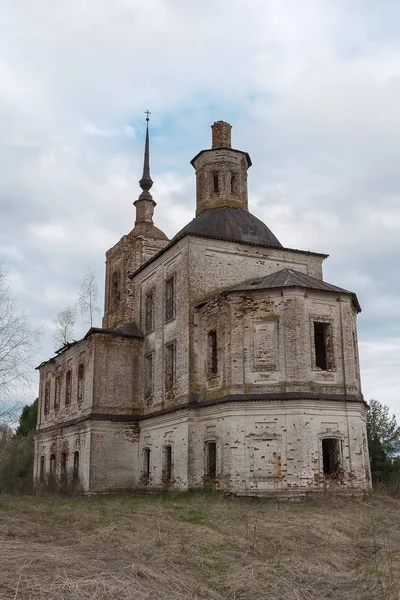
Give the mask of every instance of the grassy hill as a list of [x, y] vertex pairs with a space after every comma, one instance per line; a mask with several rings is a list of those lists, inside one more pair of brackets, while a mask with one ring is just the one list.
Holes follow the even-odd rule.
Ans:
[[0, 497], [0, 599], [103, 599], [178, 600], [182, 599], [239, 600], [318, 600], [322, 599], [349, 600], [400, 599], [400, 500], [373, 496], [365, 501], [337, 499], [295, 504], [281, 504], [253, 499], [226, 498], [215, 494], [143, 495], [132, 494], [120, 496], [68, 499], [24, 497]]

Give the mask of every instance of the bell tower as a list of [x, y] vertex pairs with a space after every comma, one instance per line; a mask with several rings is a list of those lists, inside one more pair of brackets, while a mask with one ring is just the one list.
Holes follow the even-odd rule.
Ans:
[[250, 156], [245, 152], [231, 148], [231, 125], [223, 121], [217, 121], [211, 126], [212, 132], [212, 148], [201, 152], [195, 156], [191, 162], [196, 172], [196, 216], [206, 209], [225, 207], [237, 208], [248, 210], [247, 171], [251, 164]]
[[156, 204], [150, 192], [153, 182], [150, 175], [149, 140], [149, 111], [146, 111], [146, 130], [143, 172], [139, 184], [142, 190], [137, 200], [133, 203], [136, 209], [136, 217], [134, 227], [128, 234], [123, 236], [119, 242], [106, 253], [105, 309], [102, 324], [104, 328], [117, 328], [134, 320], [135, 290], [130, 276], [143, 264], [162, 249], [169, 241], [166, 235], [154, 225], [153, 220], [154, 209]]

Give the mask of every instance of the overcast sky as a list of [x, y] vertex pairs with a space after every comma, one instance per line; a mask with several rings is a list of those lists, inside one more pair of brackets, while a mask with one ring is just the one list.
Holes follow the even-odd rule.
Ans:
[[[170, 238], [195, 215], [195, 175], [189, 161], [199, 150], [210, 147], [210, 125], [219, 118], [231, 122], [233, 147], [249, 152], [254, 163], [249, 172], [249, 209], [271, 228], [284, 246], [328, 253], [323, 275], [327, 281], [357, 292], [363, 311], [358, 320], [363, 388], [365, 398], [377, 397], [400, 416], [399, 388], [400, 358], [400, 283], [397, 264], [400, 252], [400, 3], [395, 0], [196, 0], [67, 0], [3, 0], [0, 15], [0, 255], [8, 272], [15, 299], [34, 325], [47, 327], [37, 364], [52, 355], [51, 323], [58, 311], [74, 302], [85, 268], [94, 269], [103, 288], [105, 251], [132, 228], [143, 154], [144, 110], [151, 110], [151, 166], [156, 223]], [[81, 323], [76, 335], [85, 333]]]

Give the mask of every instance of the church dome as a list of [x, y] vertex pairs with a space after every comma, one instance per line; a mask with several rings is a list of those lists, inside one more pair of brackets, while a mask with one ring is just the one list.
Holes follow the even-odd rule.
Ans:
[[176, 241], [186, 235], [191, 235], [239, 242], [265, 246], [282, 247], [282, 245], [266, 225], [256, 217], [244, 209], [228, 207], [221, 207], [203, 210], [200, 214], [175, 235], [172, 241]]

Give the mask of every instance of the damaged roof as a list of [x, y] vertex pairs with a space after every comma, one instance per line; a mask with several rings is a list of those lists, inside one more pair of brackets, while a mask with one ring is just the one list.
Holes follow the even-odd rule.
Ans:
[[320, 291], [324, 291], [333, 293], [348, 294], [352, 296], [353, 302], [358, 312], [361, 312], [361, 308], [355, 293], [345, 289], [315, 278], [292, 269], [286, 268], [261, 278], [255, 279], [242, 285], [229, 288], [226, 292], [241, 291], [249, 291], [270, 289], [291, 288], [300, 287], [298, 288], [312, 289]]

